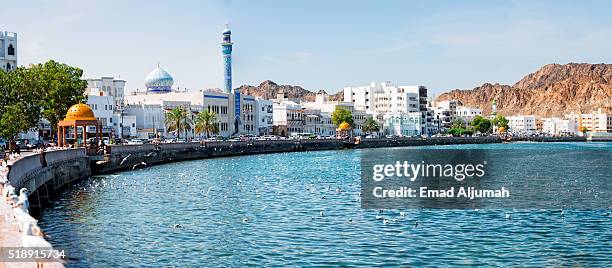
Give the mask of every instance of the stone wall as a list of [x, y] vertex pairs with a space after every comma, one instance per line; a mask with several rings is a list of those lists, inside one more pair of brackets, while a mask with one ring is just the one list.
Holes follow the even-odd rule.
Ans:
[[90, 176], [91, 173], [89, 160], [85, 153], [85, 149], [77, 149], [50, 151], [46, 152], [45, 157], [47, 165], [43, 167], [40, 154], [30, 155], [18, 160], [13, 164], [9, 176], [9, 180], [13, 186], [18, 189], [25, 187], [30, 190], [30, 201], [32, 210], [36, 211], [49, 200], [51, 195], [67, 185], [71, 183]]

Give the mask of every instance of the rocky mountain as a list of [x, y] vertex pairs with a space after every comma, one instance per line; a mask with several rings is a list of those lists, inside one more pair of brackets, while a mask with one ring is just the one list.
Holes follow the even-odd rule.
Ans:
[[[257, 97], [268, 99], [274, 99], [281, 90], [285, 93], [285, 97], [290, 98], [301, 99], [305, 101], [315, 101], [316, 92], [305, 89], [300, 86], [284, 85], [279, 85], [272, 81], [267, 80], [262, 82], [259, 86], [243, 85], [239, 87], [241, 93]], [[336, 94], [328, 96], [330, 100], [343, 100], [343, 95], [342, 91]]]
[[437, 100], [459, 100], [463, 105], [479, 107], [485, 115], [491, 114], [491, 102], [496, 99], [498, 113], [508, 116], [519, 114], [546, 117], [554, 116], [561, 117], [566, 113], [577, 112], [589, 112], [598, 108], [602, 108], [608, 111], [612, 111], [612, 64], [602, 64], [570, 63], [565, 65], [555, 64], [547, 64], [535, 72], [527, 75], [513, 85], [504, 85], [487, 83], [470, 90], [462, 90], [456, 89], [438, 96]]

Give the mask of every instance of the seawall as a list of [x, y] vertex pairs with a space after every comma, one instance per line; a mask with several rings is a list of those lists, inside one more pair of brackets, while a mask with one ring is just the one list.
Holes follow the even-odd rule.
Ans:
[[45, 167], [40, 154], [36, 154], [24, 157], [14, 163], [10, 172], [8, 178], [12, 185], [17, 189], [25, 188], [29, 189], [31, 193], [29, 198], [31, 210], [36, 212], [49, 201], [52, 194], [57, 192], [67, 185], [91, 175], [90, 163], [84, 148], [76, 149], [49, 151], [45, 153]]
[[291, 140], [257, 141], [217, 142], [195, 143], [187, 143], [130, 145], [114, 146], [107, 146], [107, 154], [96, 158], [91, 162], [92, 174], [101, 174], [124, 170], [139, 168], [168, 162], [228, 156], [290, 152], [349, 149], [384, 147], [417, 146], [430, 145], [457, 144], [492, 143], [502, 142], [499, 138], [485, 137], [477, 137], [473, 138], [439, 138], [421, 139], [411, 138], [389, 139], [367, 139], [357, 143], [348, 143], [341, 140]]

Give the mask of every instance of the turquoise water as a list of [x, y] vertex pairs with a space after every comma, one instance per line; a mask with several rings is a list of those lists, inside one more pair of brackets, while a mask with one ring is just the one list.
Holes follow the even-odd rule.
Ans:
[[[398, 210], [365, 210], [360, 207], [360, 150], [345, 150], [244, 156], [180, 162], [92, 178], [69, 188], [42, 214], [40, 224], [56, 248], [65, 249], [70, 258], [68, 267], [164, 266], [193, 267], [289, 266], [457, 266], [491, 265], [496, 266], [610, 266], [612, 262], [612, 217], [604, 210], [565, 211], [565, 216], [554, 210], [468, 210], [420, 209], [404, 210], [405, 216], [401, 217]], [[459, 145], [460, 148], [517, 148], [589, 150], [595, 148], [612, 149], [612, 143], [568, 143], [562, 144], [516, 143], [512, 144]], [[412, 148], [386, 148], [374, 150], [383, 154], [389, 150], [408, 150]], [[376, 216], [380, 214], [390, 221], [386, 226]], [[506, 220], [505, 213], [512, 213], [512, 217]]]

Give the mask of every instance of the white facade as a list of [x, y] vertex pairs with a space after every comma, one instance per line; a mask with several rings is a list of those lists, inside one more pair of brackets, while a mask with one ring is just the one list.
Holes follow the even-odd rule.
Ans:
[[12, 32], [0, 31], [0, 69], [7, 71], [12, 70], [16, 68], [18, 63], [17, 60], [18, 55], [17, 42], [17, 33]]
[[562, 135], [574, 135], [578, 133], [578, 128], [577, 121], [574, 119], [550, 118], [543, 118], [542, 120], [543, 122], [542, 129], [544, 133], [548, 133], [548, 134], [557, 136]]
[[421, 128], [420, 132], [425, 134], [433, 132], [437, 128], [432, 121], [433, 113], [427, 110], [427, 88], [424, 86], [397, 86], [387, 82], [377, 83], [373, 82], [369, 85], [356, 87], [344, 87], [344, 101], [353, 103], [356, 110], [364, 110], [378, 120], [384, 120], [386, 114], [400, 114], [417, 112], [421, 113]]
[[336, 126], [332, 122], [331, 113], [323, 112], [319, 110], [305, 109], [304, 112], [304, 133], [311, 133], [317, 136], [330, 136], [332, 137], [336, 135]]
[[606, 113], [600, 108], [590, 113], [582, 114], [577, 114], [573, 113], [564, 115], [566, 119], [573, 119], [577, 122], [579, 131], [581, 127], [586, 127], [589, 132], [601, 133], [606, 132], [612, 132], [612, 113]]
[[516, 115], [518, 116], [513, 116], [507, 117], [508, 121], [509, 131], [513, 132], [530, 131], [535, 131], [536, 129], [536, 120], [534, 115]]
[[112, 128], [116, 122], [113, 122], [114, 100], [113, 96], [101, 95], [103, 96], [94, 95], [90, 95], [86, 97], [88, 97], [87, 104], [93, 111], [96, 118], [101, 122], [103, 127], [107, 127]]
[[273, 130], [273, 104], [272, 100], [267, 100], [259, 98], [256, 98], [256, 131], [258, 135], [268, 135], [272, 134]]
[[[161, 132], [164, 136], [172, 135], [165, 130], [165, 116], [157, 119], [158, 124], [154, 126], [150, 124], [145, 124], [147, 118], [152, 118], [161, 117], [157, 109], [153, 110], [144, 110], [140, 112], [135, 111], [144, 105], [159, 107], [164, 111], [168, 111], [178, 107], [182, 107], [187, 109], [192, 112], [192, 116], [205, 109], [216, 112], [220, 131], [218, 134], [226, 137], [233, 134], [234, 110], [230, 105], [234, 103], [233, 98], [234, 95], [212, 90], [205, 91], [189, 92], [174, 92], [158, 94], [141, 94], [126, 96], [125, 101], [127, 115], [136, 115], [137, 119], [137, 128], [139, 132], [144, 132], [149, 133], [145, 135]], [[256, 134], [256, 102], [255, 98], [250, 96], [241, 94], [241, 128], [239, 134]], [[195, 133], [188, 133], [188, 137], [193, 137]], [[182, 132], [179, 136], [185, 136]]]
[[419, 86], [397, 86], [387, 82], [378, 83], [372, 82], [369, 86], [347, 87], [344, 88], [344, 101], [353, 103], [355, 108], [359, 110], [363, 110], [372, 114], [399, 113], [420, 112], [420, 99], [419, 90], [425, 87]]
[[134, 136], [140, 138], [146, 138], [144, 139], [154, 138], [167, 135], [166, 129], [164, 124], [165, 116], [165, 111], [160, 104], [146, 104], [136, 105], [126, 104], [125, 109], [125, 114], [123, 120], [123, 126], [125, 131], [128, 126], [130, 129], [130, 136]]
[[[353, 125], [351, 126], [355, 135], [363, 135], [362, 126], [365, 121], [369, 115], [367, 111], [363, 109], [358, 109], [356, 105], [351, 102], [333, 101], [329, 101], [328, 96], [324, 91], [321, 91], [317, 94], [314, 102], [305, 102], [301, 104], [305, 109], [312, 110], [316, 110], [320, 111], [322, 116], [329, 115], [331, 121], [331, 116], [337, 108], [341, 108], [350, 111], [353, 116]], [[333, 135], [335, 135], [335, 126], [334, 128]], [[320, 134], [326, 136], [329, 134]], [[330, 126], [326, 126], [323, 128], [327, 128]], [[320, 119], [325, 121], [325, 118]]]
[[114, 109], [118, 111], [122, 109], [123, 104], [125, 87], [126, 81], [122, 80], [115, 79], [112, 77], [102, 77], [98, 79], [88, 79], [86, 80], [88, 84], [86, 91], [86, 95], [101, 95], [110, 96], [114, 97]]
[[304, 110], [301, 105], [287, 99], [282, 95], [273, 100], [273, 126], [275, 135], [283, 136], [287, 137], [292, 133], [304, 133], [304, 123], [303, 118], [304, 114]]
[[438, 124], [440, 130], [444, 129], [449, 129], [452, 127], [452, 123], [457, 117], [457, 107], [459, 107], [457, 100], [450, 100], [448, 101], [432, 101], [429, 106], [433, 113], [433, 118], [434, 124]]
[[473, 107], [461, 106], [457, 106], [456, 111], [456, 117], [461, 119], [467, 123], [469, 123], [477, 116], [482, 116], [482, 112], [481, 109]]
[[409, 136], [417, 136], [422, 134], [421, 130], [422, 120], [422, 116], [420, 112], [411, 112], [409, 113], [389, 113], [385, 114], [384, 118], [383, 131], [386, 135]]

